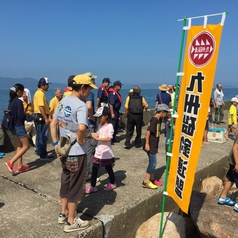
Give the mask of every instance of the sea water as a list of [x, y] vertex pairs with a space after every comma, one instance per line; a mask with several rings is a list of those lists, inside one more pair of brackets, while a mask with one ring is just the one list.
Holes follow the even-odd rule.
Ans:
[[[150, 109], [154, 108], [155, 104], [155, 100], [156, 96], [159, 92], [159, 90], [157, 89], [143, 89], [142, 87], [141, 94], [146, 100], [148, 104]], [[0, 89], [0, 121], [2, 120], [3, 112], [4, 109], [7, 109], [8, 105], [9, 95], [9, 90], [4, 89]], [[232, 97], [238, 95], [238, 88], [223, 88], [224, 98], [225, 101], [229, 101]], [[122, 95], [123, 103], [121, 109], [121, 111], [123, 111], [126, 98], [128, 95], [128, 89], [123, 89], [123, 87], [120, 91], [121, 97]], [[50, 100], [54, 97], [54, 88], [50, 87], [48, 91], [46, 93], [46, 97], [49, 104]], [[34, 95], [34, 94], [37, 89], [29, 89], [31, 93], [32, 99]], [[95, 100], [96, 102], [97, 94], [97, 90], [91, 90], [94, 94]]]

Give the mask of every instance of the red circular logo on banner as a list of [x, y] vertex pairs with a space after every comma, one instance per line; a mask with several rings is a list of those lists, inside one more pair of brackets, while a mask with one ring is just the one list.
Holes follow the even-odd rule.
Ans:
[[191, 63], [197, 67], [202, 67], [209, 63], [212, 58], [215, 51], [215, 41], [213, 35], [206, 31], [204, 31], [200, 33], [193, 38], [191, 43], [189, 47], [189, 59]]

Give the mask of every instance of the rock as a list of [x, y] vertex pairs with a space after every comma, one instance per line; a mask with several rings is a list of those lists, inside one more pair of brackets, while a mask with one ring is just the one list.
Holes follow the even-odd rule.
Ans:
[[205, 193], [211, 196], [217, 196], [220, 192], [222, 188], [223, 182], [222, 184], [222, 180], [215, 176], [214, 176], [207, 178], [202, 181], [202, 187], [201, 192]]
[[[163, 234], [163, 238], [172, 238], [170, 237], [177, 238], [184, 238], [186, 237], [185, 232], [185, 222], [182, 216], [179, 215], [175, 213], [169, 212], [164, 212], [164, 216], [163, 223], [165, 226], [163, 227], [164, 231]], [[141, 225], [137, 231], [136, 234], [135, 238], [152, 238], [159, 237], [161, 213], [158, 213], [152, 217]]]
[[217, 198], [210, 196], [206, 194], [193, 191], [190, 202], [190, 214], [193, 221], [200, 233], [201, 237], [232, 238], [238, 237], [238, 213], [231, 207], [223, 205], [219, 205], [217, 202]]

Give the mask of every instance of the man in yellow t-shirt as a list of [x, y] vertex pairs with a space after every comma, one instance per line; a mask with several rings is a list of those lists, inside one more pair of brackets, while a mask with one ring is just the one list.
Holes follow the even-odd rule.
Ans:
[[235, 97], [234, 96], [231, 100], [231, 105], [229, 109], [228, 116], [228, 133], [236, 133], [237, 127], [237, 111], [236, 106], [238, 102], [237, 98]]
[[62, 94], [63, 96], [61, 89], [57, 88], [56, 90], [55, 88], [55, 97], [52, 98], [49, 105], [50, 111], [50, 117], [52, 120], [55, 111], [56, 111], [59, 101], [62, 99]]
[[49, 106], [45, 96], [45, 92], [48, 90], [49, 86], [49, 82], [48, 78], [44, 77], [38, 81], [38, 90], [35, 92], [33, 100], [34, 109], [35, 117], [36, 137], [36, 147], [35, 151], [36, 155], [39, 155], [41, 160], [47, 160], [51, 158], [52, 158], [52, 156], [48, 156], [47, 153], [46, 146], [47, 148], [48, 135], [50, 120], [49, 113], [50, 115]]
[[124, 110], [127, 116], [126, 136], [126, 140], [124, 146], [125, 149], [130, 149], [130, 141], [133, 135], [134, 131], [134, 127], [136, 126], [136, 130], [135, 147], [138, 148], [141, 146], [141, 135], [143, 120], [143, 109], [147, 110], [148, 106], [148, 105], [144, 97], [140, 96], [140, 94], [141, 90], [139, 86], [134, 86], [133, 89], [133, 94], [127, 97], [126, 102], [124, 108]]

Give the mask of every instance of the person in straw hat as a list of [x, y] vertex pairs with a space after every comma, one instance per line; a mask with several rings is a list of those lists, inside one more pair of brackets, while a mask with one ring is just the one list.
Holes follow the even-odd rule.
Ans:
[[[169, 93], [166, 92], [170, 89], [169, 88], [166, 84], [161, 84], [163, 85], [158, 86], [158, 88], [160, 91], [161, 92], [157, 94], [155, 101], [155, 108], [160, 104], [165, 104], [170, 108], [172, 107], [172, 103], [171, 96]], [[168, 118], [166, 117], [164, 118], [163, 119], [165, 125], [167, 125], [166, 124], [168, 120]], [[166, 134], [166, 127], [165, 127], [164, 132], [165, 136]]]
[[171, 108], [171, 95], [166, 92], [169, 90], [169, 89], [167, 85], [165, 84], [161, 84], [163, 85], [158, 86], [158, 88], [160, 91], [161, 92], [156, 95], [155, 106], [159, 105], [157, 104], [163, 104], [161, 103], [165, 104]]

